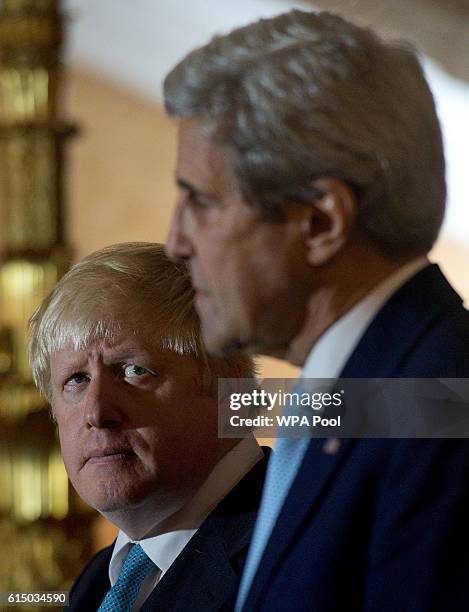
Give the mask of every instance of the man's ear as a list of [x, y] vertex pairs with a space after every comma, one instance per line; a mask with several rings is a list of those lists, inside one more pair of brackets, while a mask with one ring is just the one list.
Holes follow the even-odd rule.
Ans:
[[328, 262], [341, 250], [348, 239], [355, 224], [358, 210], [358, 202], [357, 197], [352, 188], [342, 180], [335, 178], [322, 178], [314, 181], [313, 186], [322, 192], [322, 196], [313, 201], [308, 207], [303, 209], [302, 229], [308, 253], [308, 262], [314, 266], [319, 266]]

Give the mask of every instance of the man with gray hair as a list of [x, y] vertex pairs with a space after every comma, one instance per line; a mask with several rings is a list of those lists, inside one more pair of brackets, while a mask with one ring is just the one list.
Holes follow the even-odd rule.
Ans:
[[134, 243], [112, 246], [92, 254], [71, 268], [32, 317], [30, 351], [34, 379], [43, 393], [50, 401], [58, 427], [63, 458], [71, 482], [82, 499], [121, 529], [114, 544], [99, 552], [88, 564], [73, 587], [70, 598], [71, 609], [80, 612], [99, 609], [126, 612], [137, 609], [182, 612], [188, 610], [217, 611], [232, 597], [246, 553], [262, 488], [266, 459], [254, 438], [228, 440], [217, 437], [217, 377], [253, 377], [253, 360], [238, 352], [223, 359], [207, 355], [200, 337], [199, 322], [192, 303], [193, 292], [186, 266], [169, 261], [161, 244]]
[[[459, 297], [427, 255], [437, 237], [444, 215], [445, 189], [443, 145], [434, 102], [417, 57], [407, 45], [386, 43], [371, 32], [332, 14], [294, 11], [232, 31], [187, 55], [165, 79], [165, 108], [180, 120], [177, 181], [181, 191], [166, 249], [171, 256], [189, 262], [205, 342], [212, 354], [226, 354], [239, 347], [282, 358], [302, 367], [302, 379], [469, 377], [469, 316]], [[368, 439], [280, 439], [269, 466], [261, 507], [235, 607], [237, 611], [391, 612], [460, 612], [469, 609], [469, 589], [465, 577], [469, 569], [469, 444], [466, 440]]]

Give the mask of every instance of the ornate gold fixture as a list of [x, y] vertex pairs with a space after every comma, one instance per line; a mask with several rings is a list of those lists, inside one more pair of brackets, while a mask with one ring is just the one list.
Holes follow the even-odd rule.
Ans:
[[27, 358], [27, 322], [34, 309], [66, 270], [70, 257], [64, 238], [64, 213], [63, 178], [65, 146], [75, 127], [61, 120], [58, 109], [61, 72], [59, 57], [63, 32], [58, 0], [4, 0], [0, 5], [0, 537], [3, 547], [0, 575], [0, 591], [48, 590], [66, 588], [83, 554], [88, 554], [90, 541], [88, 516], [69, 489], [48, 407], [38, 394], [33, 384]]

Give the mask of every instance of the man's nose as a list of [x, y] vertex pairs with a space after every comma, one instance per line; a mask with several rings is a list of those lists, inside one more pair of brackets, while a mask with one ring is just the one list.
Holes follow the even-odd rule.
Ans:
[[117, 390], [117, 382], [108, 376], [102, 375], [97, 375], [90, 381], [85, 400], [85, 409], [84, 413], [87, 426], [90, 428], [107, 428], [114, 429], [121, 426], [125, 418], [125, 412], [119, 400], [119, 396]]
[[165, 248], [167, 256], [176, 260], [187, 259], [193, 256], [193, 247], [190, 235], [190, 231], [188, 229], [186, 215], [182, 206], [178, 205], [174, 213], [167, 239]]

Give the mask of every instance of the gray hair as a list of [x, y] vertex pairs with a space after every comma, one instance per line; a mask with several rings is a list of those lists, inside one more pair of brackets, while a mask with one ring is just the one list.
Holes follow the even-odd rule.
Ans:
[[193, 290], [186, 265], [172, 261], [165, 254], [163, 245], [150, 243], [127, 243], [110, 246], [95, 252], [73, 266], [44, 300], [31, 318], [29, 351], [34, 380], [45, 397], [51, 401], [50, 374], [50, 355], [66, 346], [78, 351], [102, 339], [111, 339], [119, 333], [123, 322], [128, 333], [141, 334], [143, 329], [146, 338], [153, 339], [157, 345], [179, 353], [193, 356], [200, 368], [201, 388], [215, 395], [217, 391], [217, 378], [249, 378], [254, 376], [254, 363], [250, 357], [240, 352], [221, 358], [209, 356], [202, 342], [199, 320], [193, 302]]
[[214, 140], [227, 146], [235, 175], [245, 198], [264, 213], [275, 213], [285, 201], [310, 201], [318, 195], [311, 182], [322, 177], [337, 177], [352, 185], [359, 199], [358, 223], [365, 234], [383, 251], [397, 255], [408, 255], [426, 252], [432, 247], [442, 223], [446, 197], [442, 138], [433, 98], [416, 55], [408, 45], [385, 43], [369, 30], [356, 26], [334, 14], [294, 11], [269, 19], [265, 19], [215, 38], [208, 44], [190, 53], [167, 76], [164, 84], [165, 106], [170, 115], [199, 118]]

